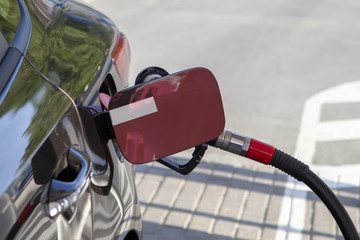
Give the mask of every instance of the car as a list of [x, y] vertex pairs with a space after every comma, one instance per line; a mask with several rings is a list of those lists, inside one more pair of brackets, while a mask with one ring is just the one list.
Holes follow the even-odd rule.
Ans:
[[0, 239], [142, 239], [142, 226], [140, 206], [136, 191], [135, 178], [135, 166], [124, 159], [115, 141], [107, 137], [108, 129], [102, 129], [101, 116], [97, 117], [103, 110], [99, 98], [100, 92], [110, 96], [129, 86], [128, 77], [130, 58], [130, 48], [126, 36], [118, 30], [114, 23], [101, 13], [78, 2], [69, 0], [6, 0], [0, 2], [0, 160]]

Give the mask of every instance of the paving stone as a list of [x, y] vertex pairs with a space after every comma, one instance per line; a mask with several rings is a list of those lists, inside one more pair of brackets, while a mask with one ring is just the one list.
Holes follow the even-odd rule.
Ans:
[[237, 223], [236, 220], [237, 219], [234, 219], [235, 221], [224, 220], [220, 219], [215, 222], [215, 225], [212, 234], [228, 237], [234, 237]]
[[184, 229], [175, 227], [170, 227], [166, 225], [164, 226], [163, 226], [159, 234], [158, 240], [159, 239], [166, 239], [177, 240], [181, 240], [185, 239], [184, 236]]
[[250, 240], [259, 239], [261, 234], [261, 230], [260, 226], [254, 226], [244, 225], [240, 225], [238, 232], [236, 237], [239, 239], [248, 239]]
[[186, 231], [186, 237], [191, 238], [201, 239], [202, 238], [206, 238], [208, 235], [209, 227], [210, 229], [209, 223], [213, 220], [212, 217], [199, 215], [194, 215], [188, 228], [190, 231]]
[[190, 220], [191, 215], [187, 212], [177, 211], [178, 210], [174, 210], [170, 212], [165, 222], [166, 225], [174, 227], [178, 227], [184, 229], [186, 228]]

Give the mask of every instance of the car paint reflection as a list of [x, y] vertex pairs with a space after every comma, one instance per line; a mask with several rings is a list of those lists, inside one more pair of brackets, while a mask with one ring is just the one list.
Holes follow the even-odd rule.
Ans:
[[[87, 106], [96, 103], [97, 93], [106, 75], [112, 71], [111, 48], [115, 43], [118, 32], [113, 24], [106, 17], [88, 8], [83, 12], [83, 5], [70, 1], [26, 0], [32, 20], [32, 35], [26, 58], [21, 65], [5, 96], [1, 96], [0, 115], [0, 147], [2, 168], [0, 168], [0, 207], [0, 219], [6, 219], [6, 224], [1, 224], [1, 239], [5, 237], [11, 227], [19, 239], [69, 239], [75, 236], [82, 239], [91, 239], [95, 237], [109, 237], [124, 236], [129, 228], [141, 230], [141, 223], [127, 223], [134, 212], [137, 214], [136, 221], [140, 221], [140, 213], [136, 195], [132, 165], [126, 162], [113, 162], [107, 159], [119, 160], [112, 141], [100, 142], [96, 140], [95, 128], [85, 121], [86, 116], [80, 120], [77, 111], [81, 112], [81, 106]], [[93, 163], [93, 178], [92, 185], [79, 200], [76, 215], [70, 219], [60, 215], [53, 221], [49, 221], [43, 210], [43, 205], [36, 200], [39, 193], [47, 187], [50, 179], [65, 167], [65, 151], [73, 145], [77, 145], [86, 151]], [[7, 41], [16, 31], [16, 21], [12, 21], [8, 30]], [[74, 106], [69, 98], [55, 86], [61, 87], [75, 100], [78, 106]], [[121, 89], [123, 86], [117, 75], [113, 75], [117, 89]], [[87, 134], [83, 136], [82, 127], [86, 130]], [[11, 1], [12, 6], [16, 6], [16, 1]], [[55, 7], [50, 12], [50, 7], [55, 3]], [[31, 209], [25, 207], [32, 203]], [[47, 79], [42, 78], [40, 71]], [[0, 22], [4, 20], [0, 15]]]
[[[2, 137], [0, 140], [0, 152], [2, 152], [2, 159], [6, 159], [3, 164], [3, 168], [1, 168], [0, 180], [2, 183], [0, 186], [0, 194], [6, 190], [12, 182], [14, 176], [19, 176], [26, 170], [26, 166], [29, 165], [29, 160], [35, 151], [52, 129], [64, 110], [63, 109], [69, 107], [71, 103], [66, 97], [59, 93], [51, 86], [45, 83], [27, 63], [23, 62], [18, 74], [8, 94], [1, 104], [0, 109], [0, 133]], [[53, 107], [60, 103], [61, 105], [57, 107]]]
[[108, 50], [116, 36], [114, 28], [108, 26], [114, 27], [108, 19], [87, 7], [76, 2], [68, 1], [57, 2], [52, 14], [51, 22], [45, 25], [46, 19], [42, 19], [40, 15], [34, 14], [44, 5], [41, 0], [29, 1], [29, 9], [32, 16], [33, 33], [28, 52], [26, 55], [38, 70], [55, 82], [70, 95], [73, 99], [78, 100], [85, 90], [88, 93], [95, 89], [98, 90], [100, 86], [94, 86], [93, 79], [100, 75], [104, 69], [100, 68], [104, 64], [103, 59], [110, 61], [111, 56], [103, 58], [102, 56], [109, 56]]

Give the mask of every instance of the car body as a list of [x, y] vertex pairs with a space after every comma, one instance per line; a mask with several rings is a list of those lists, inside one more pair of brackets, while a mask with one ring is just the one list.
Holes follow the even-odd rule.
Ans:
[[96, 114], [102, 111], [99, 99], [99, 91], [111, 95], [128, 86], [128, 72], [130, 53], [126, 38], [106, 16], [84, 5], [74, 1], [52, 0], [5, 0], [0, 2], [0, 160], [0, 239], [141, 239], [141, 231], [142, 227], [140, 209], [135, 186], [135, 167], [123, 158], [114, 140], [108, 138], [95, 119]]

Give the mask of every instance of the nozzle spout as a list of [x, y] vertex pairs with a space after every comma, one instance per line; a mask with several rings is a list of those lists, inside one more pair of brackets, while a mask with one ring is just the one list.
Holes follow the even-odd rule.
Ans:
[[226, 151], [239, 155], [243, 156], [247, 156], [246, 155], [249, 149], [251, 141], [251, 138], [241, 135], [233, 133], [230, 131], [226, 130], [214, 141], [208, 143], [214, 147], [219, 148]]

